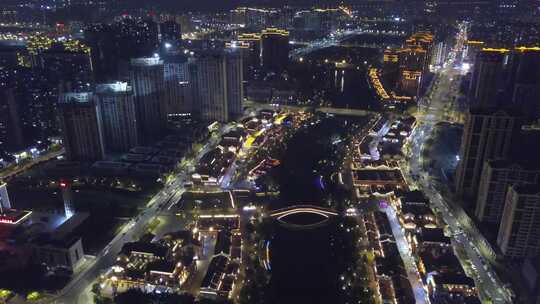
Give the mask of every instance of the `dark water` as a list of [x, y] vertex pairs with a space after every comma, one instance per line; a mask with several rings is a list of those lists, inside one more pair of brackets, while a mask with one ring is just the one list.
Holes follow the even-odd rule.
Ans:
[[343, 152], [343, 148], [342, 144], [332, 144], [339, 141], [346, 132], [346, 127], [343, 120], [324, 118], [320, 122], [303, 129], [298, 132], [291, 140], [288, 145], [287, 150], [278, 169], [278, 181], [280, 188], [280, 200], [282, 205], [277, 207], [287, 207], [293, 205], [301, 204], [322, 205], [324, 197], [329, 194], [329, 188], [324, 185], [329, 185], [329, 176], [334, 173], [339, 165], [340, 156]]
[[336, 303], [338, 292], [338, 272], [336, 252], [331, 244], [334, 237], [335, 223], [330, 223], [325, 226], [316, 229], [303, 231], [299, 230], [292, 230], [279, 226], [270, 246], [271, 254], [271, 276], [270, 286], [273, 303], [287, 304], [292, 303], [302, 304], [315, 303]]
[[367, 69], [362, 69], [358, 70], [354, 69], [333, 69], [333, 74], [334, 86], [333, 90], [328, 93], [328, 98], [330, 101], [332, 107], [358, 109], [375, 110], [379, 109], [379, 103], [374, 94], [373, 90], [369, 85], [366, 77]]
[[322, 62], [326, 59], [335, 62], [340, 62], [344, 60], [352, 65], [346, 68], [336, 68], [331, 65], [323, 65], [327, 72], [323, 76], [315, 75], [318, 79], [319, 83], [327, 83], [328, 85], [324, 93], [324, 97], [329, 105], [333, 107], [361, 109], [378, 109], [379, 104], [373, 90], [368, 83], [367, 78], [368, 66], [382, 59], [382, 54], [379, 49], [367, 48], [349, 48], [336, 46], [314, 51], [308, 57], [312, 60]]
[[[369, 65], [374, 63], [383, 58], [379, 50], [368, 48], [356, 48], [331, 47], [314, 51], [305, 57], [309, 64], [297, 64], [293, 65], [289, 68], [291, 77], [299, 91], [301, 100], [312, 100], [315, 105], [321, 105], [344, 108], [363, 109], [374, 110], [379, 109], [380, 105], [373, 90], [368, 83], [367, 78], [367, 72]], [[331, 62], [340, 62], [345, 59], [351, 65], [345, 68], [338, 68], [332, 63], [325, 63], [325, 59]]]
[[[297, 230], [278, 226], [275, 236], [270, 242], [271, 262], [271, 280], [270, 284], [272, 303], [337, 303], [339, 267], [336, 261], [339, 259], [333, 246], [337, 231], [337, 225], [335, 220], [330, 220], [325, 226], [307, 230]], [[341, 159], [343, 146], [335, 143], [345, 131], [344, 122], [334, 119], [326, 119], [317, 124], [301, 131], [291, 140], [286, 154], [279, 168], [279, 181], [281, 192], [281, 205], [275, 208], [306, 204], [324, 206], [324, 201], [332, 188], [329, 177], [339, 164], [324, 163], [320, 161]]]

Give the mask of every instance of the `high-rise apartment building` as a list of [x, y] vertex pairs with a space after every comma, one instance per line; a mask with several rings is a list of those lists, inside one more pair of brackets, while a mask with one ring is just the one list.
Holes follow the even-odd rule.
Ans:
[[12, 45], [10, 44], [0, 44], [0, 66], [7, 68], [15, 68], [19, 66], [25, 62], [21, 59], [28, 57], [28, 52], [24, 44], [19, 44]]
[[120, 60], [122, 55], [119, 51], [116, 39], [117, 34], [116, 29], [113, 25], [101, 24], [94, 24], [85, 28], [84, 33], [85, 41], [91, 49], [91, 60], [94, 73], [94, 80], [99, 82], [104, 81], [108, 81], [111, 79], [118, 79], [119, 75], [118, 76], [119, 65], [122, 60]]
[[508, 188], [505, 205], [502, 217], [502, 220], [497, 239], [497, 243], [504, 257], [515, 258], [533, 257], [540, 255], [540, 184], [531, 185], [515, 185]]
[[[509, 155], [510, 146], [512, 141], [516, 140], [517, 131], [522, 123], [536, 119], [540, 108], [536, 102], [538, 89], [538, 77], [540, 73], [540, 49], [533, 48], [497, 49], [483, 47], [477, 54], [471, 81], [470, 94], [471, 110], [466, 119], [460, 154], [461, 160], [456, 175], [456, 189], [459, 194], [467, 196], [477, 203], [475, 207], [475, 212], [478, 219], [485, 222], [498, 223], [502, 212], [502, 198], [505, 194], [506, 183], [511, 183], [532, 178], [531, 182], [535, 182], [534, 167], [527, 165], [517, 167], [511, 164], [519, 163], [519, 158]], [[504, 159], [509, 163], [508, 167], [498, 168], [503, 162], [484, 163], [488, 161], [494, 161]], [[512, 111], [496, 109], [507, 109], [512, 107]]]
[[413, 34], [406, 40], [405, 44], [406, 48], [419, 48], [425, 51], [422, 66], [422, 72], [425, 73], [429, 72], [429, 66], [431, 63], [433, 54], [434, 44], [434, 36], [429, 32], [421, 31]]
[[471, 107], [480, 108], [494, 107], [498, 105], [500, 96], [503, 87], [503, 71], [509, 50], [505, 49], [497, 49], [483, 48], [476, 56], [470, 87], [470, 93]]
[[86, 27], [84, 33], [85, 41], [91, 49], [92, 65], [94, 69], [94, 79], [99, 82], [107, 82], [122, 79], [128, 74], [128, 70], [131, 58], [139, 58], [153, 55], [159, 44], [159, 29], [158, 24], [148, 19], [138, 19], [127, 16], [118, 19], [114, 22], [110, 24], [93, 24]]
[[237, 40], [240, 42], [246, 43], [246, 49], [248, 50], [244, 59], [244, 63], [251, 66], [260, 66], [261, 44], [261, 35], [258, 33], [242, 33], [244, 34], [239, 34]]
[[226, 77], [227, 83], [227, 96], [228, 110], [229, 120], [237, 118], [241, 116], [243, 112], [243, 101], [244, 97], [243, 86], [243, 63], [241, 53], [237, 50], [232, 49], [228, 51], [225, 56], [226, 64], [226, 69], [227, 73]]
[[427, 59], [427, 51], [418, 46], [413, 46], [399, 50], [399, 62], [398, 60], [399, 69], [397, 89], [401, 94], [413, 97], [418, 96], [422, 80], [422, 77], [425, 71], [425, 67]]
[[189, 75], [189, 68], [188, 58], [179, 54], [168, 54], [163, 56], [164, 66], [164, 99], [165, 97], [167, 107], [166, 112], [170, 118], [192, 112], [193, 105], [191, 85]]
[[165, 48], [175, 48], [180, 46], [182, 37], [181, 26], [180, 24], [173, 20], [169, 20], [164, 22], [159, 25], [160, 33], [160, 40], [162, 45], [165, 45]]
[[515, 134], [520, 127], [518, 115], [513, 112], [491, 108], [493, 109], [473, 109], [468, 112], [466, 116], [460, 151], [460, 161], [456, 173], [456, 191], [459, 195], [463, 195], [470, 198], [476, 199], [480, 179], [485, 161], [498, 159], [507, 157], [510, 151], [512, 141]]
[[90, 48], [84, 45], [77, 40], [70, 40], [63, 43], [55, 43], [48, 49], [40, 52], [33, 56], [34, 66], [44, 70], [49, 80], [54, 81], [62, 85], [65, 90], [72, 92], [84, 92], [90, 90], [93, 83], [93, 69], [91, 61], [91, 57]]
[[266, 27], [275, 26], [286, 26], [288, 23], [288, 19], [291, 15], [289, 10], [285, 9], [268, 8], [248, 7], [239, 7], [230, 11], [230, 22], [254, 30], [259, 30]]
[[199, 54], [190, 69], [191, 77], [193, 84], [194, 99], [196, 110], [203, 121], [218, 121], [225, 122], [242, 113], [243, 89], [242, 60], [238, 52], [226, 51], [213, 51]]
[[432, 56], [431, 60], [431, 64], [437, 66], [442, 66], [446, 60], [450, 49], [451, 44], [447, 42], [449, 41], [443, 40], [436, 43], [433, 48]]
[[7, 184], [0, 182], [0, 214], [12, 208], [9, 196], [7, 189]]
[[58, 105], [60, 122], [62, 130], [64, 145], [68, 159], [78, 161], [94, 161], [103, 159], [104, 155], [104, 148], [102, 128], [98, 117], [96, 105], [93, 98], [93, 93], [87, 92], [81, 93], [65, 93], [60, 95]]
[[493, 224], [493, 227], [497, 227], [501, 221], [506, 197], [506, 193], [510, 185], [521, 184], [536, 184], [540, 183], [540, 165], [528, 161], [515, 159], [511, 159], [486, 161], [483, 168], [478, 189], [478, 197], [476, 203], [475, 215], [480, 222]]
[[164, 63], [158, 56], [132, 59], [130, 68], [131, 84], [133, 89], [135, 101], [135, 108], [139, 137], [140, 142], [145, 144], [153, 141], [161, 135], [163, 130], [166, 128], [167, 118], [166, 112], [167, 102], [164, 95]]
[[192, 78], [194, 82], [194, 97], [200, 118], [204, 121], [219, 121], [224, 122], [228, 121], [227, 93], [226, 68], [226, 63], [222, 54], [218, 52], [202, 54], [197, 58], [192, 70], [193, 74]]
[[138, 138], [136, 112], [135, 111], [135, 103], [132, 89], [127, 82], [117, 82], [113, 83], [100, 84], [96, 86], [95, 95], [99, 116], [102, 123], [105, 148], [106, 152], [124, 152], [135, 146], [137, 146], [139, 142]]
[[474, 40], [467, 40], [464, 45], [463, 60], [466, 62], [474, 62], [479, 52], [485, 47], [485, 43], [484, 41]]
[[[9, 81], [4, 84], [4, 88], [0, 89], [0, 95], [2, 100], [0, 104], [15, 104], [15, 107], [2, 108], [5, 110], [9, 108], [9, 116], [3, 116], [20, 127], [22, 135], [22, 141], [17, 140], [13, 141], [13, 136], [18, 137], [17, 131], [7, 133], [8, 137], [8, 141], [17, 143], [12, 149], [18, 150], [30, 145], [44, 147], [50, 138], [59, 135], [59, 130], [56, 107], [58, 100], [58, 91], [56, 85], [50, 81], [39, 71], [31, 69], [6, 70]], [[23, 142], [23, 147], [17, 147], [19, 142]]]
[[540, 118], [540, 103], [536, 101], [540, 95], [540, 47], [517, 47], [511, 54], [509, 60], [509, 76], [507, 80], [507, 90], [510, 96], [505, 97], [510, 99], [515, 106], [521, 110], [525, 120], [529, 122], [534, 121]]
[[257, 33], [246, 33], [242, 34], [239, 34], [237, 41], [231, 43], [231, 48], [238, 48], [241, 53], [243, 61], [243, 77], [247, 80], [253, 77], [257, 69], [259, 69], [261, 64], [261, 35]]
[[396, 91], [399, 95], [417, 98], [419, 94], [421, 86], [426, 74], [430, 71], [429, 69], [434, 51], [434, 36], [428, 32], [416, 32], [407, 39], [403, 48], [395, 49], [388, 49], [384, 51], [383, 58], [383, 68], [382, 66], [383, 75], [382, 80], [386, 88], [393, 92]]
[[117, 48], [121, 56], [125, 58], [132, 57], [141, 57], [149, 55], [158, 47], [159, 41], [159, 25], [150, 18], [146, 18], [140, 19], [127, 16], [112, 24], [114, 28], [116, 37]]
[[295, 30], [303, 31], [312, 32], [322, 35], [329, 33], [336, 30], [339, 25], [339, 20], [343, 13], [340, 9], [330, 9], [316, 8], [318, 9], [300, 11], [295, 13], [292, 21], [292, 25]]
[[386, 49], [383, 54], [383, 59], [382, 74], [385, 75], [382, 79], [384, 82], [386, 88], [390, 91], [395, 91], [398, 82], [399, 76], [399, 51], [395, 49]]
[[4, 88], [0, 87], [0, 151], [13, 151], [22, 148], [24, 140], [22, 131], [21, 118], [19, 114], [19, 107], [15, 100], [14, 93], [14, 89], [10, 88]]
[[261, 32], [261, 56], [262, 66], [264, 69], [276, 72], [281, 72], [287, 68], [289, 57], [289, 33], [288, 31], [275, 28], [267, 28]]

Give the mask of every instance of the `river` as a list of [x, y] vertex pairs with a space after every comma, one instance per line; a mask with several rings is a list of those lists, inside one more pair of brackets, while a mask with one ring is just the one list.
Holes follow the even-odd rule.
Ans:
[[[307, 229], [292, 229], [278, 224], [273, 238], [270, 242], [271, 279], [270, 284], [271, 303], [338, 303], [339, 287], [340, 252], [335, 240], [339, 238], [339, 231], [336, 220], [328, 220], [325, 225]], [[301, 129], [291, 140], [286, 153], [279, 167], [278, 180], [281, 189], [280, 200], [280, 206], [274, 206], [274, 209], [296, 205], [314, 205], [324, 207], [329, 207], [326, 202], [333, 193], [333, 185], [330, 181], [330, 177], [341, 165], [338, 160], [343, 159], [344, 147], [343, 137], [351, 123], [345, 125], [345, 119], [329, 118], [324, 118], [319, 122]], [[297, 215], [295, 220], [302, 224], [307, 223]], [[307, 216], [305, 220], [309, 221], [311, 217]]]

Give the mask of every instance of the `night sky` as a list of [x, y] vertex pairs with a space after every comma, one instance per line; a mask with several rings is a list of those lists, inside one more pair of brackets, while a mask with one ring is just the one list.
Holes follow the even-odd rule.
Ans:
[[117, 1], [122, 2], [131, 7], [159, 7], [167, 9], [178, 9], [201, 10], [231, 9], [243, 5], [255, 5], [279, 7], [285, 5], [293, 6], [300, 5], [322, 4], [327, 3], [334, 3], [334, 1], [324, 0], [218, 0], [220, 1], [212, 0], [200, 0], [196, 1], [190, 0], [154, 0], [150, 1], [146, 0], [119, 0]]

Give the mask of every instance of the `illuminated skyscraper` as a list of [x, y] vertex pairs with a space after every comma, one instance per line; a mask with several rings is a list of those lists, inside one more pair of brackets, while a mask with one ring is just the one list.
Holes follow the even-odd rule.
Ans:
[[96, 92], [95, 96], [97, 100], [98, 112], [103, 126], [103, 130], [105, 149], [108, 152], [124, 152], [138, 145], [137, 121], [135, 111], [135, 103], [132, 88], [125, 82], [115, 82], [117, 83], [100, 84], [96, 86]]
[[289, 57], [289, 33], [288, 31], [275, 28], [267, 28], [261, 32], [261, 59], [263, 68], [270, 71], [281, 72], [287, 68]]
[[411, 46], [411, 47], [399, 50], [399, 58], [398, 62], [399, 68], [397, 90], [404, 95], [414, 97], [418, 96], [427, 59], [427, 51], [418, 46]]
[[420, 31], [422, 32], [417, 32], [413, 34], [407, 39], [405, 44], [406, 48], [413, 48], [418, 47], [425, 51], [424, 58], [421, 60], [423, 61], [422, 66], [422, 72], [425, 73], [429, 72], [429, 65], [431, 64], [433, 52], [434, 44], [434, 37], [430, 32]]
[[166, 100], [164, 94], [164, 65], [162, 60], [158, 56], [151, 57], [131, 59], [131, 86], [132, 84], [135, 100], [135, 109], [139, 135], [139, 140], [144, 144], [149, 143], [159, 138], [166, 127], [167, 120], [166, 111]]
[[70, 160], [81, 161], [94, 161], [103, 159], [104, 155], [104, 147], [101, 122], [99, 121], [95, 102], [94, 102], [92, 93], [86, 92], [82, 93], [64, 93], [59, 96], [59, 116], [62, 130], [64, 145], [67, 155]]

